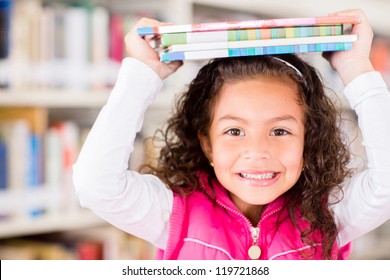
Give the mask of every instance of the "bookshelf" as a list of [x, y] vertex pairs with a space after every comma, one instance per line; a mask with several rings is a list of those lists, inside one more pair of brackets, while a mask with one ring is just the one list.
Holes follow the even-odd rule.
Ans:
[[[118, 52], [110, 58], [109, 48], [115, 48], [107, 42], [121, 39], [119, 35], [115, 38], [100, 34], [96, 41], [98, 45], [103, 43], [104, 47], [95, 57], [95, 62], [91, 63], [91, 53], [83, 57], [73, 57], [88, 63], [77, 65], [92, 75], [76, 77], [74, 81], [64, 79], [62, 74], [66, 68], [66, 64], [35, 63], [39, 57], [46, 63], [47, 55], [41, 54], [25, 59], [26, 49], [21, 49], [19, 44], [14, 57], [12, 83], [6, 88], [3, 83], [11, 75], [5, 70], [7, 65], [0, 54], [0, 110], [12, 108], [40, 108], [45, 114], [46, 131], [56, 123], [70, 121], [79, 128], [79, 146], [100, 109], [105, 103], [115, 79], [120, 62]], [[299, 4], [286, 0], [276, 2], [271, 5], [269, 1], [187, 0], [153, 0], [147, 1], [137, 0], [133, 1], [117, 0], [85, 0], [81, 1], [67, 0], [14, 0], [13, 3], [30, 2], [24, 11], [42, 11], [43, 7], [50, 15], [50, 6], [65, 10], [71, 6], [91, 12], [97, 7], [103, 8], [100, 12], [101, 21], [107, 20], [106, 15], [129, 16], [121, 19], [123, 26], [129, 27], [141, 16], [152, 17], [177, 24], [195, 22], [237, 20], [283, 17], [299, 17], [321, 15], [334, 11], [352, 7], [360, 7], [365, 10], [371, 21], [376, 34], [381, 38], [382, 45], [375, 54], [379, 59], [389, 61], [390, 37], [390, 19], [385, 12], [389, 10], [390, 4], [385, 1], [376, 1], [375, 5], [367, 1], [324, 1], [313, 5], [311, 1], [300, 1]], [[35, 201], [40, 201], [63, 204], [63, 197], [58, 194], [65, 190], [67, 195], [71, 197], [72, 187], [68, 177], [55, 185], [42, 181], [37, 188], [24, 192], [19, 189], [10, 192], [0, 190], [0, 227], [0, 253], [10, 239], [30, 238], [39, 235], [57, 234], [67, 240], [69, 236], [83, 240], [95, 239], [106, 240], [102, 246], [107, 249], [103, 257], [107, 259], [132, 258], [148, 258], [152, 256], [150, 247], [138, 240], [116, 230], [89, 211], [79, 207], [74, 197], [69, 199], [69, 205], [57, 211], [52, 211], [33, 217], [21, 217], [10, 219], [2, 215], [3, 206], [8, 204], [11, 209], [23, 204], [27, 197], [35, 197]], [[160, 125], [169, 113], [173, 97], [195, 74], [201, 64], [188, 62], [180, 71], [166, 81], [163, 89], [145, 116], [145, 124], [141, 135], [148, 136]], [[363, 239], [356, 241], [355, 258], [389, 258], [388, 251], [373, 253], [372, 248], [387, 248], [390, 227], [388, 223]], [[313, 62], [326, 74], [325, 80], [341, 87], [334, 75], [318, 56], [314, 56]], [[386, 77], [390, 77], [389, 62], [381, 65], [381, 71]], [[132, 246], [137, 246], [136, 253], [123, 253], [131, 250]], [[345, 114], [353, 120], [355, 116], [346, 110]], [[117, 52], [123, 51], [116, 44]], [[387, 50], [387, 57], [382, 54]], [[383, 43], [388, 47], [383, 49]], [[148, 253], [142, 254], [142, 249]], [[73, 70], [66, 70], [70, 74]]]
[[[102, 257], [106, 259], [129, 258], [152, 258], [153, 254], [148, 244], [117, 230], [88, 210], [80, 207], [75, 196], [71, 180], [71, 164], [76, 157], [82, 142], [102, 106], [106, 103], [115, 80], [123, 52], [123, 35], [132, 24], [141, 16], [155, 17], [164, 20], [178, 15], [164, 5], [173, 1], [97, 1], [15, 0], [9, 17], [10, 23], [8, 49], [2, 44], [0, 66], [0, 115], [5, 112], [38, 112], [40, 118], [29, 121], [27, 127], [39, 125], [40, 129], [37, 133], [42, 145], [49, 141], [47, 137], [57, 131], [59, 135], [70, 133], [62, 139], [57, 139], [57, 143], [73, 137], [71, 146], [61, 147], [61, 151], [40, 150], [41, 156], [34, 161], [43, 161], [43, 166], [38, 164], [43, 170], [28, 171], [40, 178], [32, 185], [23, 183], [31, 176], [19, 168], [21, 180], [13, 185], [6, 186], [0, 190], [0, 258], [35, 258], [39, 251], [30, 241], [39, 237], [44, 239], [38, 247], [44, 250], [51, 248], [52, 239], [58, 239], [55, 243], [63, 248], [52, 256], [44, 255], [44, 258], [83, 258], [73, 254], [69, 255], [64, 248], [69, 246], [61, 240], [71, 239], [74, 244], [94, 240], [105, 249]], [[70, 26], [60, 26], [55, 33], [63, 32], [66, 36], [66, 28], [72, 28], [72, 24], [85, 23], [92, 13], [100, 17], [97, 27], [101, 33], [95, 43], [108, 44], [79, 56], [64, 42], [59, 44], [42, 35], [54, 31], [46, 28], [54, 25], [53, 19], [70, 21]], [[148, 128], [147, 133], [151, 134], [157, 124], [155, 120], [163, 120], [168, 112], [173, 91], [163, 90], [149, 110], [145, 119]], [[76, 30], [74, 36], [68, 35], [77, 48], [83, 49], [88, 42], [80, 37], [85, 35]], [[46, 166], [50, 167], [54, 163], [57, 168], [56, 174], [46, 174]], [[109, 20], [115, 16], [120, 25], [112, 26]], [[59, 154], [63, 155], [59, 158], [46, 158], [45, 154]], [[117, 40], [117, 46], [108, 45], [112, 40]], [[24, 141], [23, 150], [30, 145], [29, 141]], [[168, 80], [165, 88], [175, 83]], [[20, 47], [20, 42], [27, 44], [25, 48]], [[72, 128], [67, 132], [61, 129], [65, 127]], [[116, 32], [117, 38], [108, 37]], [[48, 42], [55, 45], [49, 50]], [[78, 29], [85, 30], [85, 26], [80, 25]], [[78, 73], [76, 67], [85, 70]], [[11, 46], [18, 44], [15, 51]], [[11, 255], [10, 251], [20, 253]], [[59, 55], [54, 52], [66, 52]], [[114, 48], [116, 53], [110, 53]]]

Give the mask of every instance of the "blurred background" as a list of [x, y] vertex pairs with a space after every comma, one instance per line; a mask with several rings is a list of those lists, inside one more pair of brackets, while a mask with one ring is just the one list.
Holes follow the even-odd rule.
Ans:
[[[154, 257], [154, 248], [141, 240], [115, 229], [89, 211], [81, 208], [74, 194], [71, 178], [71, 167], [94, 120], [107, 99], [124, 55], [123, 37], [140, 17], [149, 17], [176, 24], [290, 17], [303, 17], [322, 16], [334, 11], [356, 8], [364, 9], [375, 32], [371, 58], [376, 68], [390, 85], [390, 1], [382, 0], [275, 1], [189, 0], [88, 0], [81, 1], [61, 0], [0, 0], [0, 259], [150, 259]], [[195, 75], [204, 62], [200, 61], [194, 62], [189, 61], [174, 75], [166, 80], [162, 91], [146, 114], [144, 127], [137, 137], [135, 150], [129, 162], [130, 168], [135, 168], [148, 159], [143, 151], [152, 149], [142, 141], [152, 135], [155, 129], [161, 126], [171, 110], [172, 101]], [[302, 56], [321, 71], [325, 84], [342, 112], [343, 122], [355, 157], [350, 167], [361, 169], [365, 164], [365, 154], [360, 144], [361, 136], [356, 124], [356, 116], [350, 109], [342, 95], [343, 86], [337, 75], [318, 53]], [[390, 221], [354, 242], [351, 259], [390, 259]]]

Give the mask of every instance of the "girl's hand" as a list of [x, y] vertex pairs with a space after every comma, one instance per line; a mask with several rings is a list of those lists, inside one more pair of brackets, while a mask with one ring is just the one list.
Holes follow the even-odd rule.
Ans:
[[353, 46], [352, 50], [327, 53], [323, 55], [330, 63], [335, 70], [337, 70], [341, 78], [345, 85], [352, 81], [356, 77], [363, 73], [373, 71], [374, 69], [369, 58], [370, 56], [371, 47], [373, 36], [373, 32], [363, 11], [359, 10], [347, 10], [330, 14], [331, 16], [352, 15], [358, 15], [360, 22], [352, 26], [351, 34], [356, 34], [358, 37], [357, 41], [353, 42]]
[[177, 61], [169, 63], [165, 63], [161, 62], [158, 55], [154, 49], [150, 46], [149, 41], [152, 39], [145, 38], [141, 38], [137, 33], [137, 28], [141, 27], [156, 26], [164, 24], [156, 20], [145, 18], [143, 18], [137, 22], [130, 32], [126, 34], [125, 39], [125, 44], [128, 55], [143, 62], [155, 71], [159, 75], [162, 80], [166, 78], [173, 73], [182, 65], [182, 61]]

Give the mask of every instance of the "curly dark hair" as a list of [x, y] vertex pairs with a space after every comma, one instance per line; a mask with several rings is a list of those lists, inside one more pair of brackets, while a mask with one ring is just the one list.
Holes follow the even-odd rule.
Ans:
[[[349, 174], [347, 166], [350, 156], [349, 151], [343, 141], [338, 122], [339, 115], [333, 103], [325, 93], [324, 87], [317, 70], [295, 55], [287, 54], [275, 56], [261, 56], [214, 59], [200, 69], [196, 77], [190, 84], [187, 91], [178, 98], [176, 105], [176, 110], [168, 120], [164, 130], [159, 130], [155, 137], [164, 142], [156, 165], [146, 165], [142, 170], [154, 174], [160, 178], [175, 192], [185, 195], [198, 188], [197, 171], [206, 172], [211, 177], [215, 176], [213, 169], [202, 150], [198, 137], [198, 133], [208, 136], [208, 130], [212, 121], [214, 102], [220, 89], [224, 84], [240, 80], [253, 79], [263, 76], [278, 78], [289, 83], [293, 82], [297, 84], [299, 89], [298, 98], [304, 112], [305, 124], [304, 149], [304, 170], [296, 183], [285, 195], [289, 214], [299, 231], [304, 242], [314, 247], [314, 241], [309, 236], [317, 230], [322, 234], [323, 256], [326, 260], [332, 257], [333, 246], [337, 237], [337, 229], [328, 198], [336, 190], [341, 190], [342, 183]], [[299, 228], [296, 221], [296, 210], [299, 209], [302, 218], [308, 222], [309, 227], [305, 229]], [[301, 75], [292, 67], [273, 57], [278, 57], [298, 68]]]

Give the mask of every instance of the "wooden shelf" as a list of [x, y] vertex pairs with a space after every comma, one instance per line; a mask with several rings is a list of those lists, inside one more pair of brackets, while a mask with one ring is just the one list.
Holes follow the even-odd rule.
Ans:
[[52, 107], [50, 108], [59, 107], [64, 108], [87, 107], [100, 107], [105, 104], [109, 95], [109, 91], [100, 91], [94, 92], [67, 90], [52, 89], [36, 90], [25, 89], [23, 90], [0, 90], [0, 102], [1, 106], [18, 106], [22, 107], [24, 106], [28, 107], [32, 106], [43, 107]]
[[67, 214], [49, 214], [41, 217], [26, 219], [16, 219], [12, 221], [0, 221], [0, 238], [6, 238], [29, 235], [73, 230], [86, 229], [107, 224], [104, 220], [98, 218], [95, 214], [88, 210], [84, 210], [77, 211]]
[[[110, 93], [110, 90], [93, 91], [52, 89], [45, 89], [43, 90], [33, 89], [17, 90], [11, 89], [9, 90], [0, 90], [0, 107], [35, 107], [58, 108], [101, 108], [106, 103]], [[151, 109], [165, 109], [170, 107], [173, 95], [166, 90], [164, 90], [158, 94], [156, 100], [152, 105]]]

